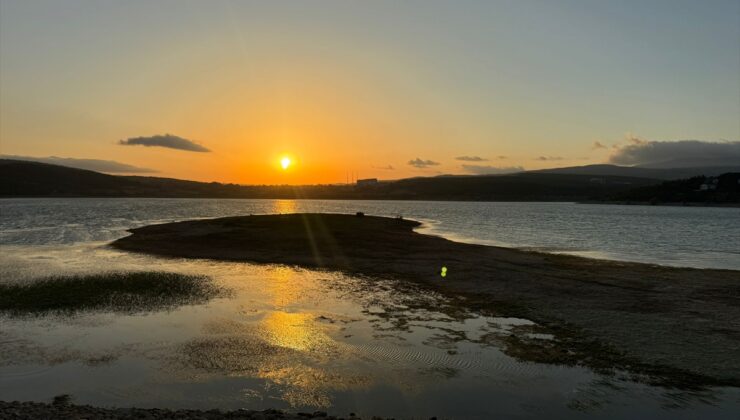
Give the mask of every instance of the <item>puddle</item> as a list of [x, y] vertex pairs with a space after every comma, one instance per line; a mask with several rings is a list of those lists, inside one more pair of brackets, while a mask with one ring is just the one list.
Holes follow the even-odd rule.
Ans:
[[227, 297], [218, 297], [208, 301], [131, 314], [101, 311], [27, 318], [0, 316], [0, 395], [7, 400], [48, 400], [55, 395], [71, 393], [76, 403], [110, 406], [189, 408], [320, 410], [345, 416], [352, 412], [362, 416], [491, 418], [543, 416], [552, 418], [715, 417], [740, 409], [738, 390], [731, 389], [689, 394], [632, 383], [618, 376], [602, 376], [584, 368], [549, 365], [520, 361], [505, 354], [505, 337], [515, 335], [533, 342], [552, 342], [558, 338], [538, 330], [539, 326], [527, 319], [485, 316], [467, 311], [442, 296], [389, 280], [348, 277], [337, 273], [237, 263], [161, 259], [118, 252], [96, 243], [76, 246], [4, 247], [0, 260], [0, 279], [19, 283], [50, 274], [86, 274], [112, 270], [123, 271], [154, 267], [159, 271], [208, 276], [217, 285], [233, 292]]

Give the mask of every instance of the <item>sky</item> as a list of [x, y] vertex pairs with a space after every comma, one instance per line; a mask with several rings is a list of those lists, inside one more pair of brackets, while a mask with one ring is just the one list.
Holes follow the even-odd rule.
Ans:
[[[54, 159], [58, 162], [86, 162], [106, 172], [249, 184], [344, 183], [348, 177], [392, 179], [443, 174], [480, 174], [600, 163], [645, 164], [686, 161], [699, 153], [702, 164], [718, 156], [740, 163], [740, 1], [629, 0], [415, 1], [276, 1], [182, 0], [76, 1], [0, 0], [0, 155]], [[280, 166], [284, 155], [292, 159], [287, 171]]]

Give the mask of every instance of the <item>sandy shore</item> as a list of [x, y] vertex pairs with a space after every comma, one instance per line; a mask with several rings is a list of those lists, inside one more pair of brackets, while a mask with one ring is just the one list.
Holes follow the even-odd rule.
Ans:
[[[251, 216], [180, 222], [132, 229], [132, 235], [115, 241], [112, 246], [118, 249], [167, 256], [285, 264], [343, 271], [372, 277], [381, 276], [416, 282], [455, 297], [467, 308], [477, 311], [530, 318], [558, 337], [552, 344], [531, 343], [515, 338], [503, 344], [506, 352], [521, 359], [542, 362], [585, 365], [598, 370], [626, 370], [636, 379], [667, 386], [698, 387], [707, 385], [740, 386], [740, 294], [740, 271], [704, 270], [607, 261], [522, 251], [513, 249], [460, 243], [414, 232], [419, 223], [414, 221], [364, 216], [325, 214], [296, 214], [288, 215]], [[448, 267], [446, 278], [439, 275], [442, 266]]]

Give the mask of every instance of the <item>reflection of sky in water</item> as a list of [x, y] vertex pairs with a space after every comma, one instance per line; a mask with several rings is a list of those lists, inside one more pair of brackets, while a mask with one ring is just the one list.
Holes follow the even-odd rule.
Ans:
[[[159, 270], [208, 275], [236, 292], [232, 298], [218, 298], [206, 304], [135, 315], [88, 313], [66, 318], [0, 319], [0, 398], [47, 400], [60, 393], [72, 393], [78, 402], [114, 406], [187, 407], [319, 409], [346, 416], [350, 411], [363, 415], [477, 417], [604, 417], [719, 418], [740, 408], [738, 390], [699, 393], [671, 392], [594, 374], [586, 369], [518, 362], [503, 354], [496, 337], [514, 333], [512, 328], [529, 321], [506, 318], [487, 318], [449, 307], [450, 302], [429, 292], [399, 287], [389, 281], [368, 281], [334, 273], [292, 269], [288, 267], [155, 258], [118, 252], [104, 246], [133, 227], [176, 220], [246, 214], [310, 211], [402, 215], [429, 222], [422, 231], [470, 241], [592, 256], [689, 265], [739, 268], [740, 213], [735, 209], [710, 209], [572, 205], [565, 203], [467, 203], [258, 200], [75, 199], [65, 200], [0, 200], [0, 281], [25, 281], [51, 274], [96, 272], [108, 270]], [[553, 336], [527, 332], [529, 339], [552, 340]]]
[[353, 213], [360, 210], [371, 215], [402, 216], [428, 222], [427, 228], [420, 230], [459, 240], [494, 245], [521, 247], [549, 252], [564, 252], [593, 257], [683, 266], [740, 269], [740, 210], [736, 208], [595, 205], [564, 203], [358, 201], [324, 200], [160, 199], [89, 199], [0, 199], [0, 245], [27, 244], [39, 245], [112, 240], [125, 235], [125, 230], [137, 226], [188, 219], [254, 214], [305, 212], [326, 212]]
[[[99, 243], [54, 246], [5, 246], [0, 257], [0, 279], [15, 281], [56, 273], [151, 269], [211, 275], [218, 284], [234, 289], [234, 297], [215, 299], [204, 305], [186, 306], [167, 311], [130, 315], [86, 313], [72, 317], [0, 318], [0, 395], [3, 399], [46, 400], [59, 393], [72, 393], [77, 402], [116, 406], [226, 408], [310, 410], [320, 409], [345, 416], [352, 411], [361, 415], [470, 417], [475, 418], [544, 416], [555, 418], [589, 417], [624, 418], [655, 416], [668, 418], [721, 417], [729, 408], [740, 409], [737, 390], [715, 391], [704, 394], [675, 393], [594, 374], [586, 369], [518, 362], [502, 353], [497, 341], [484, 339], [510, 333], [515, 326], [530, 324], [525, 320], [480, 316], [460, 310], [445, 298], [387, 281], [362, 280], [335, 273], [295, 269], [290, 267], [158, 258], [117, 252]], [[665, 409], [676, 404], [682, 409]]]

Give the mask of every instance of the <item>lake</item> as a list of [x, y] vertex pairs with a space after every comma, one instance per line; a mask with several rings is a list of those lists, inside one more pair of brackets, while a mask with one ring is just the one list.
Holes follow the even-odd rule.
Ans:
[[0, 281], [22, 282], [49, 275], [110, 271], [155, 270], [207, 275], [234, 293], [203, 304], [139, 313], [85, 312], [67, 316], [12, 317], [0, 314], [0, 400], [49, 400], [57, 394], [71, 394], [75, 402], [95, 405], [186, 408], [275, 408], [297, 411], [322, 410], [345, 416], [352, 412], [363, 416], [483, 418], [640, 418], [734, 418], [740, 410], [740, 392], [732, 387], [683, 392], [631, 382], [622, 375], [602, 375], [585, 368], [521, 362], [503, 353], [498, 341], [483, 338], [510, 335], [512, 326], [531, 323], [524, 319], [485, 316], [457, 308], [445, 297], [388, 279], [365, 279], [337, 273], [281, 266], [158, 258], [121, 252], [105, 246], [132, 227], [178, 220], [250, 214], [309, 212], [354, 212], [419, 219], [426, 225], [418, 231], [457, 240], [603, 258], [680, 266], [740, 269], [740, 209], [594, 205], [566, 203], [491, 203], [289, 200], [100, 199], [0, 199]]
[[110, 241], [124, 235], [127, 228], [178, 220], [252, 214], [311, 212], [353, 213], [359, 211], [374, 215], [389, 216], [400, 215], [425, 222], [427, 226], [421, 232], [444, 236], [454, 240], [551, 252], [559, 252], [598, 258], [703, 268], [720, 268], [740, 270], [740, 208], [599, 205], [566, 203], [450, 202], [308, 200], [151, 199], [104, 199], [84, 198], [80, 199], [3, 199], [0, 203], [0, 245], [42, 245]]

